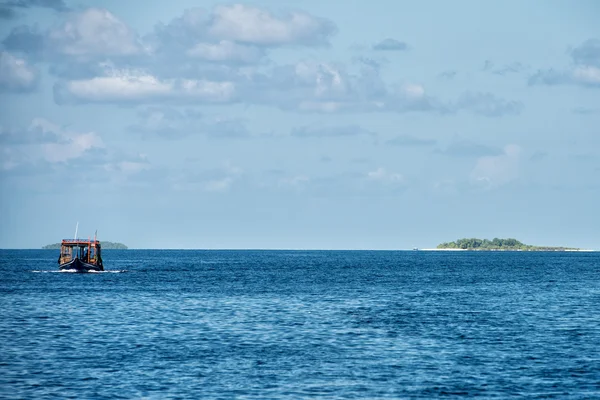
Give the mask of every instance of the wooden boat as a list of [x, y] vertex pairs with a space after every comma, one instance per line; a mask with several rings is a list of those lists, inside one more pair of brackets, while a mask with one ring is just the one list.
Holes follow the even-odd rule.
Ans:
[[93, 240], [71, 239], [62, 239], [60, 254], [58, 259], [59, 269], [62, 270], [75, 270], [79, 272], [98, 271], [104, 271], [101, 255], [101, 246], [100, 242], [94, 238]]

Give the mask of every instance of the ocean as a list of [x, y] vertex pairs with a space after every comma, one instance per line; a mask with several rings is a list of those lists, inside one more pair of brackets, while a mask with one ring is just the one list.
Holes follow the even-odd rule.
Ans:
[[42, 399], [59, 398], [96, 399], [134, 398], [155, 399], [260, 399], [515, 398], [600, 399], [600, 253], [369, 251], [330, 251], [104, 250], [105, 273], [58, 273], [56, 250], [0, 250], [0, 397], [7, 399]]

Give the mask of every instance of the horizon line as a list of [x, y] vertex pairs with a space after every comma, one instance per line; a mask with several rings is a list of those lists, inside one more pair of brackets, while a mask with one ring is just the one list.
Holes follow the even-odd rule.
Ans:
[[[596, 249], [590, 249], [578, 248], [571, 250], [504, 250], [492, 249], [480, 250], [449, 248], [421, 248], [417, 247], [411, 248], [383, 248], [379, 249], [361, 248], [232, 248], [175, 248], [171, 247], [157, 248], [141, 248], [129, 247], [126, 249], [103, 249], [103, 251], [108, 251], [119, 250], [123, 251], [132, 250], [170, 250], [193, 251], [424, 251], [447, 252], [465, 251], [472, 252], [596, 252], [600, 250]], [[40, 247], [32, 248], [26, 248], [8, 247], [6, 248], [0, 247], [0, 250], [43, 250], [54, 251], [57, 249], [44, 249]]]

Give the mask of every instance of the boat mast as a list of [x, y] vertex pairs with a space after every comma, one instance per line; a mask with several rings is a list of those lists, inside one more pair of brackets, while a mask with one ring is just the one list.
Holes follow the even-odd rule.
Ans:
[[77, 239], [78, 229], [78, 221], [76, 225], [75, 235], [74, 239]]

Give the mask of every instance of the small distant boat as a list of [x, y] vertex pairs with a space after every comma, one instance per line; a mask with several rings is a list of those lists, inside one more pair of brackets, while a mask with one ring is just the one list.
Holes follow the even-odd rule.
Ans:
[[101, 243], [97, 240], [95, 235], [94, 240], [88, 239], [89, 240], [77, 239], [77, 227], [76, 229], [75, 239], [63, 239], [58, 260], [59, 270], [75, 270], [79, 272], [98, 271], [104, 271], [101, 253]]

